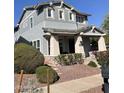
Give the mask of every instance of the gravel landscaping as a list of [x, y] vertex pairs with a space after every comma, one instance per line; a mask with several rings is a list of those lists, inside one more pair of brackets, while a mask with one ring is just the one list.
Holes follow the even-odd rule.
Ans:
[[[71, 80], [78, 79], [84, 77], [93, 75], [98, 74], [100, 73], [100, 69], [98, 68], [94, 68], [81, 64], [75, 64], [77, 65], [67, 66], [58, 66], [56, 71], [57, 71], [60, 77], [59, 81], [55, 82], [58, 83], [63, 82]], [[24, 90], [28, 89], [32, 87], [37, 88], [42, 87], [47, 85], [44, 84], [40, 84], [42, 83], [37, 82], [37, 79], [35, 74], [24, 74], [22, 84], [22, 90]], [[16, 90], [18, 86], [17, 86], [19, 82], [19, 76], [20, 75], [16, 74], [14, 76], [14, 80], [15, 88], [14, 86], [15, 90]], [[84, 93], [90, 93], [88, 92], [81, 92]], [[103, 93], [101, 92], [97, 92], [98, 93]], [[97, 93], [95, 92], [93, 92], [93, 93]]]

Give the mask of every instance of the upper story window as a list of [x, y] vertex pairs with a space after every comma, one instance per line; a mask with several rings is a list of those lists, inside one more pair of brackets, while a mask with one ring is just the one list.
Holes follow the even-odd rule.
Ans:
[[48, 18], [53, 18], [53, 9], [48, 8], [47, 15]]
[[30, 21], [30, 28], [34, 27], [33, 26], [33, 18], [31, 16]]
[[76, 16], [76, 22], [83, 23], [84, 21], [84, 17], [82, 16]]
[[59, 10], [59, 19], [64, 19], [64, 11], [63, 10]]
[[74, 14], [73, 13], [69, 13], [69, 19], [72, 21], [74, 21]]

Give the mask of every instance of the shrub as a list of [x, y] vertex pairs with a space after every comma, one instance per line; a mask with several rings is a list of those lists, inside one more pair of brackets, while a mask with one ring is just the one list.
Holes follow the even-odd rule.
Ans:
[[95, 55], [99, 65], [101, 65], [105, 64], [109, 65], [109, 51], [104, 51], [100, 52], [96, 52]]
[[14, 71], [15, 73], [19, 73], [21, 69], [22, 70], [23, 68], [24, 72], [25, 73], [26, 73], [30, 74], [35, 73], [36, 68], [39, 66], [43, 65], [44, 61], [44, 57], [43, 54], [39, 53], [41, 52], [39, 51], [33, 47], [29, 45], [22, 43], [17, 44], [15, 45], [14, 54], [15, 55], [14, 58]]
[[82, 64], [83, 62], [83, 57], [81, 53], [75, 53], [74, 55], [76, 63], [78, 63]]
[[77, 53], [73, 54], [63, 54], [59, 55], [56, 57], [55, 58], [56, 61], [61, 65], [71, 65], [79, 63], [81, 63], [79, 64], [83, 63], [83, 57], [81, 53]]
[[91, 62], [87, 65], [93, 67], [97, 67], [96, 63], [92, 61], [89, 61]]
[[59, 78], [59, 77], [56, 71], [54, 70], [49, 66], [41, 66], [36, 69], [36, 74], [37, 78], [40, 83], [47, 83], [47, 69], [49, 72], [49, 80], [50, 84], [55, 82], [60, 79]]

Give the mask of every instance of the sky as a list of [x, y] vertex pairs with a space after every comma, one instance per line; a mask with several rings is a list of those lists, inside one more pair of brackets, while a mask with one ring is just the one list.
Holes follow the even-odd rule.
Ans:
[[[104, 20], [105, 16], [109, 14], [109, 0], [63, 0], [70, 5], [71, 5], [81, 12], [85, 12], [92, 15], [93, 16], [89, 16], [88, 21], [89, 25], [97, 25], [95, 26], [100, 27]], [[22, 14], [23, 10], [23, 9], [25, 6], [36, 5], [38, 3], [46, 1], [50, 1], [48, 0], [14, 0], [14, 24], [15, 26], [18, 22]]]

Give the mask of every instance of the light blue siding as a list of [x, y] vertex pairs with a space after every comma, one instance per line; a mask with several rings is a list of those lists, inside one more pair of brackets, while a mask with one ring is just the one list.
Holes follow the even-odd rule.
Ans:
[[[26, 12], [23, 18], [22, 17], [22, 21], [20, 25], [18, 26], [20, 27], [18, 31], [16, 32], [15, 33], [15, 41], [17, 41], [20, 36], [24, 37], [27, 40], [31, 42], [31, 41], [40, 40], [40, 50], [43, 54], [48, 55], [48, 40], [47, 40], [43, 37], [44, 33], [43, 29], [42, 29], [43, 27], [48, 28], [60, 29], [71, 30], [77, 30], [77, 29], [82, 27], [83, 26], [87, 26], [84, 24], [80, 24], [76, 23], [76, 15], [73, 11], [74, 17], [74, 21], [70, 21], [69, 17], [69, 13], [72, 11], [70, 9], [63, 7], [65, 8], [60, 8], [59, 6], [55, 6], [53, 7], [54, 9], [54, 18], [47, 18], [47, 8], [49, 7], [47, 7], [41, 9], [42, 11], [39, 15], [37, 10], [33, 10], [27, 11]], [[59, 12], [58, 14], [59, 9], [62, 9], [64, 11], [64, 15], [65, 19], [63, 20], [59, 20], [59, 14], [58, 16]], [[33, 19], [33, 26], [31, 29], [30, 24], [30, 20], [31, 16]], [[23, 24], [24, 23], [22, 23], [23, 21], [26, 22], [27, 26], [24, 29]]]

